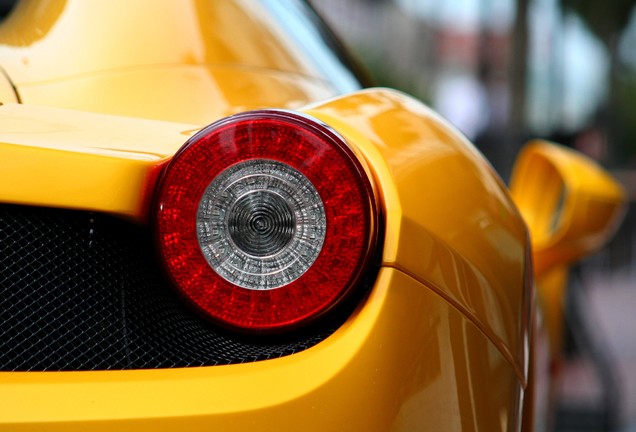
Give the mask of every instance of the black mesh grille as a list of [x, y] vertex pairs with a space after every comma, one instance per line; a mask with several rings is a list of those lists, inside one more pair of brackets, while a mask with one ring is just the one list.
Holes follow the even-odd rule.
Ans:
[[148, 233], [142, 228], [102, 214], [2, 205], [0, 209], [0, 370], [89, 370], [185, 367], [250, 362], [289, 355], [314, 345], [332, 333], [340, 322], [333, 321], [310, 334], [298, 335], [292, 340], [261, 343], [229, 334], [215, 327], [191, 312], [165, 283], [154, 258]]

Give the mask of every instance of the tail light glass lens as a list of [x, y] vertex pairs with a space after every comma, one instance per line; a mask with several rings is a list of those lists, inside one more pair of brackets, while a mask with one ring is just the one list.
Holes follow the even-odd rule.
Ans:
[[288, 112], [268, 110], [250, 112], [230, 117], [205, 128], [188, 141], [167, 166], [158, 187], [155, 208], [155, 227], [160, 252], [168, 273], [178, 290], [205, 315], [224, 326], [248, 332], [272, 332], [295, 328], [315, 320], [349, 295], [369, 266], [377, 240], [377, 210], [373, 186], [364, 168], [343, 139], [323, 124], [304, 116]]

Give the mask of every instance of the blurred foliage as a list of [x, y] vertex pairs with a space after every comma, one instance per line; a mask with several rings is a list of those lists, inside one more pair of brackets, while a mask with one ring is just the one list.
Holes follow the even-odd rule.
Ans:
[[578, 14], [586, 23], [590, 29], [604, 42], [610, 44], [623, 32], [629, 21], [633, 7], [636, 3], [636, 0], [611, 0], [607, 1], [591, 0], [561, 0], [563, 7], [567, 10], [571, 10]]
[[[514, 54], [503, 63], [495, 63], [487, 50], [491, 48], [487, 26], [479, 29], [477, 46], [480, 51], [478, 65], [456, 64], [439, 56], [440, 26], [432, 20], [421, 20], [418, 29], [405, 21], [419, 19], [399, 7], [396, 1], [348, 0], [345, 4], [358, 9], [346, 18], [370, 23], [367, 36], [359, 36], [365, 32], [348, 32], [358, 37], [348, 41], [355, 45], [355, 50], [377, 85], [400, 89], [432, 104], [440, 76], [463, 68], [484, 82], [487, 77], [497, 77], [506, 84], [509, 100], [508, 117], [505, 123], [500, 122], [490, 128], [478, 144], [504, 177], [514, 155], [527, 136], [534, 136], [544, 132], [530, 129], [529, 115], [524, 111], [528, 104], [527, 83], [530, 78], [529, 45], [537, 41], [530, 33], [537, 30], [531, 26], [530, 8], [537, 0], [513, 0], [516, 4], [515, 22], [508, 30], [507, 36]], [[618, 46], [636, 8], [636, 0], [557, 0], [561, 12], [558, 27], [562, 29], [568, 15], [576, 14], [594, 36], [601, 41], [608, 55], [608, 74], [605, 81], [606, 97], [580, 130], [571, 131], [564, 119], [556, 119], [547, 137], [573, 143], [579, 133], [590, 127], [602, 132], [606, 147], [602, 162], [615, 166], [636, 166], [636, 69], [620, 62]], [[563, 93], [560, 81], [562, 71], [558, 65], [550, 65], [551, 85], [557, 86], [557, 93]], [[398, 28], [385, 25], [375, 28], [378, 22], [400, 25], [403, 19], [406, 25]], [[398, 49], [411, 54], [409, 58], [394, 55]], [[485, 8], [493, 0], [477, 0], [480, 7]], [[373, 14], [371, 10], [385, 14], [382, 21]], [[337, 21], [346, 30], [349, 23], [345, 20]], [[326, 5], [336, 5], [339, 0], [324, 1]], [[414, 38], [423, 40], [417, 44], [411, 43]], [[318, 3], [322, 0], [311, 0]]]
[[603, 110], [602, 115], [609, 138], [613, 142], [611, 156], [612, 162], [621, 164], [628, 162], [635, 163], [636, 153], [636, 101], [636, 74], [621, 63], [618, 54], [618, 47], [621, 37], [629, 23], [636, 4], [636, 0], [613, 0], [609, 1], [589, 0], [560, 0], [564, 9], [573, 12], [580, 16], [587, 26], [604, 44], [608, 50], [610, 61], [609, 68], [609, 98]]
[[631, 162], [632, 165], [636, 163], [634, 159], [636, 156], [636, 77], [633, 73], [629, 76], [619, 80], [616, 103], [617, 107], [617, 123], [621, 125], [621, 134], [618, 138], [621, 142], [621, 151], [618, 156], [624, 162]]
[[369, 46], [361, 45], [356, 48], [358, 56], [367, 72], [372, 80], [372, 85], [376, 86], [392, 88], [415, 96], [426, 103], [431, 104], [431, 99], [425, 89], [419, 88], [414, 81], [413, 76], [396, 69], [394, 65], [386, 59], [382, 52]]

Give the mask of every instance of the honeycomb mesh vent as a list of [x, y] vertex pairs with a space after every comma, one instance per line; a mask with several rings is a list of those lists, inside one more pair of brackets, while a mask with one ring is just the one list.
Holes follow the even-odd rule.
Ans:
[[145, 229], [106, 215], [75, 211], [0, 205], [0, 371], [13, 371], [138, 369], [184, 367], [251, 362], [290, 355], [314, 345], [332, 333], [339, 323], [333, 322], [310, 334], [297, 335], [290, 340], [262, 343], [224, 332], [193, 313], [169, 287], [155, 261], [149, 234]]

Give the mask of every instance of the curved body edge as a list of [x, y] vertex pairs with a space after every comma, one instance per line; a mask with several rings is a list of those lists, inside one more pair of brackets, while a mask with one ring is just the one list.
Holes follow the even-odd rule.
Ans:
[[325, 122], [343, 135], [366, 159], [377, 183], [386, 220], [386, 229], [382, 265], [398, 268], [430, 287], [470, 318], [496, 345], [517, 371], [520, 379], [524, 384], [527, 369], [528, 323], [532, 298], [530, 251], [527, 229], [501, 181], [487, 162], [462, 135], [427, 107], [409, 96], [389, 89], [369, 89], [341, 97], [309, 108], [307, 112]]
[[326, 341], [301, 353], [279, 359], [247, 364], [167, 370], [114, 371], [53, 373], [47, 372], [1, 373], [0, 398], [5, 408], [0, 416], [3, 430], [24, 430], [35, 427], [51, 430], [143, 430], [164, 431], [176, 429], [242, 431], [258, 428], [263, 431], [299, 430], [312, 431], [338, 430], [349, 431], [515, 431], [519, 428], [522, 388], [514, 370], [482, 332], [453, 307], [415, 280], [396, 269], [381, 270], [373, 291], [349, 321]]

